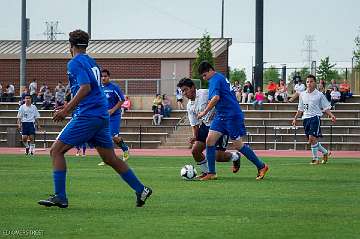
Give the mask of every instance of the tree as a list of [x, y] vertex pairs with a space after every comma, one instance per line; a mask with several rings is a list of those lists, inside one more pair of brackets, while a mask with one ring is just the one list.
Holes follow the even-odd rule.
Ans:
[[211, 41], [209, 33], [205, 33], [200, 41], [200, 44], [197, 50], [197, 57], [194, 62], [192, 66], [192, 78], [195, 79], [201, 79], [201, 84], [202, 88], [208, 88], [208, 82], [203, 80], [201, 76], [198, 73], [198, 67], [201, 62], [205, 60], [215, 67], [214, 65], [214, 61], [213, 56], [211, 49]]
[[326, 81], [324, 82], [328, 82], [332, 80], [332, 79], [336, 79], [337, 75], [338, 75], [337, 71], [332, 68], [334, 68], [336, 64], [331, 64], [329, 58], [330, 57], [325, 57], [325, 58], [320, 60], [320, 64], [317, 71], [318, 77], [320, 79], [322, 79]]
[[239, 68], [235, 68], [232, 70], [230, 70], [230, 79], [231, 83], [234, 83], [236, 81], [240, 81], [238, 82], [242, 85], [244, 85], [244, 84], [247, 79], [246, 75], [245, 68], [237, 69]]
[[354, 58], [355, 62], [354, 67], [358, 70], [360, 70], [360, 34], [356, 36], [355, 41], [355, 49], [353, 53]]
[[279, 74], [278, 69], [274, 68], [276, 67], [272, 65], [270, 67], [265, 70], [263, 75], [264, 81], [263, 85], [267, 85], [270, 80], [271, 80], [276, 83], [278, 83], [280, 78], [280, 72]]

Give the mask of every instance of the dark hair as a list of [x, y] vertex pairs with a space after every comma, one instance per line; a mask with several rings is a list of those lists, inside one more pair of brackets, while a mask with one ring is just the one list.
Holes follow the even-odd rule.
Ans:
[[86, 49], [87, 45], [88, 47], [89, 38], [90, 38], [88, 33], [82, 30], [76, 30], [69, 33], [69, 41], [71, 45], [81, 49]]
[[110, 74], [109, 70], [105, 69], [102, 69], [101, 73], [106, 73], [109, 77], [110, 75]]
[[29, 97], [31, 98], [31, 95], [27, 93], [27, 94], [24, 95], [24, 98]]
[[209, 72], [207, 71], [213, 70], [214, 72], [214, 67], [207, 61], [203, 61], [199, 64], [198, 68], [198, 72], [200, 75], [204, 73], [205, 72]]
[[314, 75], [310, 74], [305, 78], [310, 78], [314, 79], [315, 83], [316, 81], [316, 77]]
[[186, 86], [190, 88], [196, 85], [194, 83], [191, 79], [187, 78], [183, 78], [178, 82], [177, 87], [182, 88], [180, 87]]

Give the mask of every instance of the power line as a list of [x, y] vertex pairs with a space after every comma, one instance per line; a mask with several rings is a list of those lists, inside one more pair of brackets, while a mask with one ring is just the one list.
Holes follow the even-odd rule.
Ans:
[[306, 35], [304, 40], [305, 44], [305, 49], [304, 49], [301, 51], [306, 53], [306, 60], [309, 64], [309, 68], [310, 68], [312, 63], [313, 57], [313, 53], [317, 52], [318, 51], [314, 49], [314, 45], [315, 39], [313, 35]]
[[63, 33], [58, 30], [59, 21], [53, 22], [54, 21], [46, 22], [45, 21], [46, 29], [44, 33], [42, 33], [46, 36], [47, 40], [52, 40], [50, 41], [56, 40], [57, 36], [57, 35], [61, 35], [65, 33]]

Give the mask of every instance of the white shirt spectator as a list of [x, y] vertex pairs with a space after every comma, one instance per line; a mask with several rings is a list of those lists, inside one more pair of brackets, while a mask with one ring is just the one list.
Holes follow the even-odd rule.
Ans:
[[10, 94], [14, 94], [15, 93], [15, 89], [14, 85], [10, 84], [9, 83], [9, 87], [7, 89], [7, 93]]
[[22, 104], [24, 105], [21, 105], [18, 111], [17, 118], [20, 118], [21, 120], [21, 122], [30, 122], [34, 123], [36, 118], [39, 118], [40, 116], [40, 115], [35, 105], [31, 104], [30, 106], [26, 106], [26, 104]]
[[316, 89], [314, 91], [310, 93], [307, 91], [301, 92], [299, 98], [298, 110], [302, 112], [303, 112], [302, 120], [303, 119], [310, 118], [316, 116], [322, 116], [324, 111], [331, 108], [330, 102], [327, 100], [325, 95]]
[[36, 94], [37, 90], [37, 83], [34, 81], [30, 83], [29, 87], [29, 91], [30, 95]]
[[298, 93], [300, 94], [301, 92], [305, 91], [306, 88], [304, 84], [300, 83], [298, 83], [294, 86], [294, 90]]
[[196, 90], [196, 96], [194, 101], [189, 100], [187, 104], [187, 111], [190, 124], [192, 126], [200, 125], [202, 121], [205, 125], [210, 126], [213, 117], [215, 112], [215, 108], [214, 108], [204, 116], [201, 119], [197, 119], [197, 115], [205, 109], [208, 103], [208, 90], [206, 89], [198, 89], [200, 90]]
[[331, 95], [331, 99], [334, 100], [340, 100], [341, 96], [341, 93], [338, 91], [333, 91], [329, 94]]
[[183, 99], [183, 95], [181, 89], [178, 87], [176, 90], [176, 99], [179, 100]]

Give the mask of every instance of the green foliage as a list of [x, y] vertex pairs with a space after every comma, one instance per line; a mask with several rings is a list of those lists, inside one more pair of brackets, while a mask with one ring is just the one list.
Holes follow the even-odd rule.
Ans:
[[245, 68], [237, 69], [239, 68], [235, 68], [232, 70], [230, 70], [230, 82], [233, 83], [236, 81], [237, 81], [242, 85], [244, 85], [244, 83], [247, 79], [246, 75]]
[[332, 80], [332, 79], [336, 79], [338, 73], [337, 71], [332, 68], [334, 68], [336, 64], [331, 64], [329, 58], [330, 57], [325, 57], [325, 58], [320, 60], [320, 64], [317, 71], [318, 76], [317, 77], [319, 80], [322, 79], [326, 81], [324, 82], [328, 82]]
[[270, 80], [275, 81], [273, 82], [278, 83], [280, 79], [280, 74], [278, 70], [278, 69], [275, 68], [275, 66], [271, 65], [269, 68], [265, 69], [263, 76], [263, 85], [266, 86]]
[[292, 82], [295, 75], [299, 75], [303, 81], [307, 78], [306, 77], [310, 74], [310, 71], [308, 67], [304, 67], [299, 70], [300, 71], [295, 71], [290, 74], [287, 81]]
[[[67, 181], [67, 194], [69, 198], [69, 208], [65, 209], [40, 207], [36, 202], [52, 193], [53, 186], [49, 156], [39, 155], [28, 157], [24, 155], [8, 155], [0, 154], [0, 186], [1, 190], [0, 205], [0, 238], [94, 238], [99, 239], [116, 238], [156, 238], [189, 239], [206, 237], [213, 238], [264, 238], [268, 239], [289, 238], [358, 238], [360, 207], [359, 187], [360, 177], [360, 159], [337, 158], [326, 165], [310, 166], [308, 162], [309, 158], [261, 158], [272, 167], [265, 179], [261, 182], [255, 181], [256, 169], [248, 160], [242, 159], [240, 172], [236, 174], [230, 172], [230, 163], [217, 163], [218, 180], [209, 182], [187, 181], [181, 179], [179, 173], [181, 167], [193, 161], [192, 157], [142, 157], [132, 156], [129, 163], [141, 180], [153, 188], [153, 194], [143, 208], [135, 208], [135, 194], [110, 167], [99, 167], [95, 165], [101, 160], [99, 156], [78, 157], [67, 155], [68, 170]], [[27, 230], [41, 230], [42, 236], [7, 236], [3, 233], [7, 230]]]
[[211, 49], [211, 41], [209, 33], [205, 33], [200, 41], [200, 44], [197, 50], [197, 57], [193, 63], [192, 68], [192, 78], [195, 79], [201, 79], [201, 84], [202, 88], [208, 88], [208, 83], [207, 81], [202, 79], [202, 78], [198, 73], [198, 67], [201, 62], [205, 60], [215, 67], [213, 55]]

